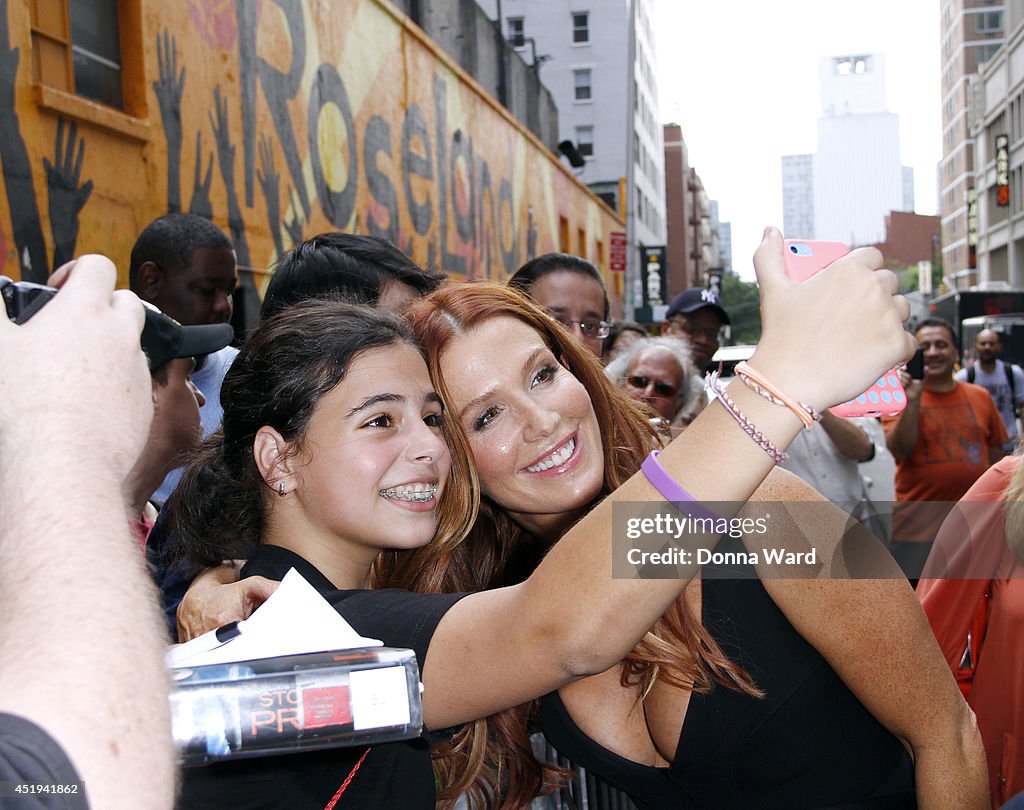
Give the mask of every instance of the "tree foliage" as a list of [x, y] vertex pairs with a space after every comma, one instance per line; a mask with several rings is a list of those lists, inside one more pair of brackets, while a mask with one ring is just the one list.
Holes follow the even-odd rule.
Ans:
[[723, 306], [729, 314], [732, 325], [732, 344], [756, 344], [759, 340], [761, 333], [760, 302], [758, 285], [754, 282], [743, 281], [737, 273], [725, 272], [722, 277], [721, 300]]

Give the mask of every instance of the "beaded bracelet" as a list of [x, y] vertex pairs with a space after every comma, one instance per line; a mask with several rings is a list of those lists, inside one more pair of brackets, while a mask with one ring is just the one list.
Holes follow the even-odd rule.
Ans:
[[792, 399], [745, 362], [740, 362], [735, 368], [735, 373], [741, 380], [745, 384], [761, 396], [775, 404], [788, 408], [800, 419], [806, 429], [812, 429], [814, 422], [821, 421], [822, 415], [811, 406]]
[[[717, 519], [721, 517], [697, 501], [680, 485], [671, 477], [658, 460], [660, 450], [652, 450], [641, 465], [641, 470], [648, 481], [665, 499], [677, 507], [681, 511], [686, 511], [691, 517]], [[685, 510], [682, 506], [683, 503], [691, 504]]]
[[788, 458], [788, 454], [780, 450], [741, 412], [720, 382], [716, 370], [707, 375], [705, 386], [706, 392], [715, 394], [716, 398], [750, 438], [777, 463], [781, 463]]

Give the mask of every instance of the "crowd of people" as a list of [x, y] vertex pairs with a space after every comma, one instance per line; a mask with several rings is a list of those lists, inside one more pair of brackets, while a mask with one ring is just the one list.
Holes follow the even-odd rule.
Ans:
[[[0, 695], [0, 782], [79, 785], [65, 806], [211, 807], [523, 807], [569, 780], [569, 769], [537, 753], [530, 737], [540, 730], [557, 752], [644, 808], [1000, 807], [1024, 787], [1024, 757], [1015, 742], [1024, 724], [1017, 574], [1024, 563], [1024, 476], [1008, 442], [1020, 386], [1000, 364], [998, 338], [981, 332], [976, 378], [954, 377], [956, 331], [931, 319], [906, 332], [907, 305], [876, 249], [858, 249], [804, 283], [785, 276], [781, 233], [769, 227], [753, 260], [761, 292], [763, 334], [749, 364], [759, 380], [704, 381], [730, 315], [712, 290], [686, 289], [672, 300], [660, 329], [614, 322], [601, 273], [583, 258], [555, 253], [533, 258], [504, 284], [447, 282], [380, 238], [324, 233], [281, 255], [264, 296], [259, 325], [232, 345], [231, 304], [237, 273], [229, 238], [202, 217], [173, 213], [148, 225], [132, 250], [129, 291], [114, 291], [115, 270], [103, 257], [84, 257], [55, 273], [56, 297], [24, 325], [0, 321], [0, 347], [20, 360], [0, 371], [0, 480], [10, 497], [0, 516]], [[362, 635], [414, 650], [421, 670], [425, 733], [416, 740], [208, 764], [173, 772], [158, 597], [170, 632], [181, 641], [250, 614], [293, 567]], [[722, 552], [712, 563], [675, 568], [671, 577], [612, 577], [618, 514], [659, 504], [682, 517], [726, 519], [780, 512], [763, 533], [737, 537], [694, 531], [679, 540], [684, 552]], [[908, 408], [883, 424], [838, 418], [826, 409], [860, 393], [885, 370], [905, 363], [919, 345], [925, 350], [923, 379], [901, 372]], [[895, 457], [897, 505], [891, 538], [855, 507], [866, 498], [859, 465], [888, 450]], [[802, 542], [816, 564], [800, 576], [774, 576], [765, 560]], [[86, 619], [69, 626], [65, 598], [90, 605]], [[56, 685], [71, 666], [81, 701]]]

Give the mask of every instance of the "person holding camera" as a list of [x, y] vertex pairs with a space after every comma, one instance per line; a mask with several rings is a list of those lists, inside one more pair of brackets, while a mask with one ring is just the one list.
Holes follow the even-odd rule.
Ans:
[[168, 473], [178, 465], [183, 457], [197, 446], [202, 438], [201, 411], [205, 398], [192, 379], [198, 360], [229, 345], [234, 335], [232, 325], [225, 323], [184, 326], [151, 305], [146, 304], [146, 321], [141, 340], [150, 367], [154, 416], [147, 442], [125, 482], [129, 503], [129, 518], [133, 532], [141, 547], [146, 548], [148, 537], [157, 517], [157, 510], [151, 499]]
[[163, 654], [164, 638], [149, 572], [128, 528], [123, 483], [146, 440], [153, 414], [152, 388], [140, 344], [144, 310], [132, 293], [114, 290], [116, 271], [110, 260], [94, 254], [59, 270], [53, 282], [62, 288], [27, 324], [15, 325], [22, 286], [0, 279], [6, 310], [0, 328], [0, 416], [0, 578], [0, 804], [21, 807], [169, 808], [173, 800], [175, 772]]
[[940, 318], [927, 318], [918, 323], [915, 334], [923, 360], [922, 379], [914, 379], [905, 368], [898, 372], [907, 396], [907, 406], [899, 416], [882, 418], [887, 444], [896, 461], [896, 504], [894, 510], [892, 553], [912, 582], [916, 583], [938, 529], [950, 508], [992, 464], [1004, 455], [1002, 447], [1007, 440], [1006, 429], [989, 393], [980, 386], [954, 379], [953, 370], [958, 354], [956, 337], [951, 326]]

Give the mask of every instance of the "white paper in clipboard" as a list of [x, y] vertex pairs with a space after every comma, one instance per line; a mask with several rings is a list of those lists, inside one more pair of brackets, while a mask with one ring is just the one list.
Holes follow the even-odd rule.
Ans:
[[337, 612], [295, 569], [290, 569], [272, 596], [245, 620], [238, 623], [240, 633], [230, 640], [217, 644], [213, 631], [171, 648], [164, 658], [168, 667], [199, 666], [278, 656], [352, 648], [382, 646], [382, 641], [360, 636]]

